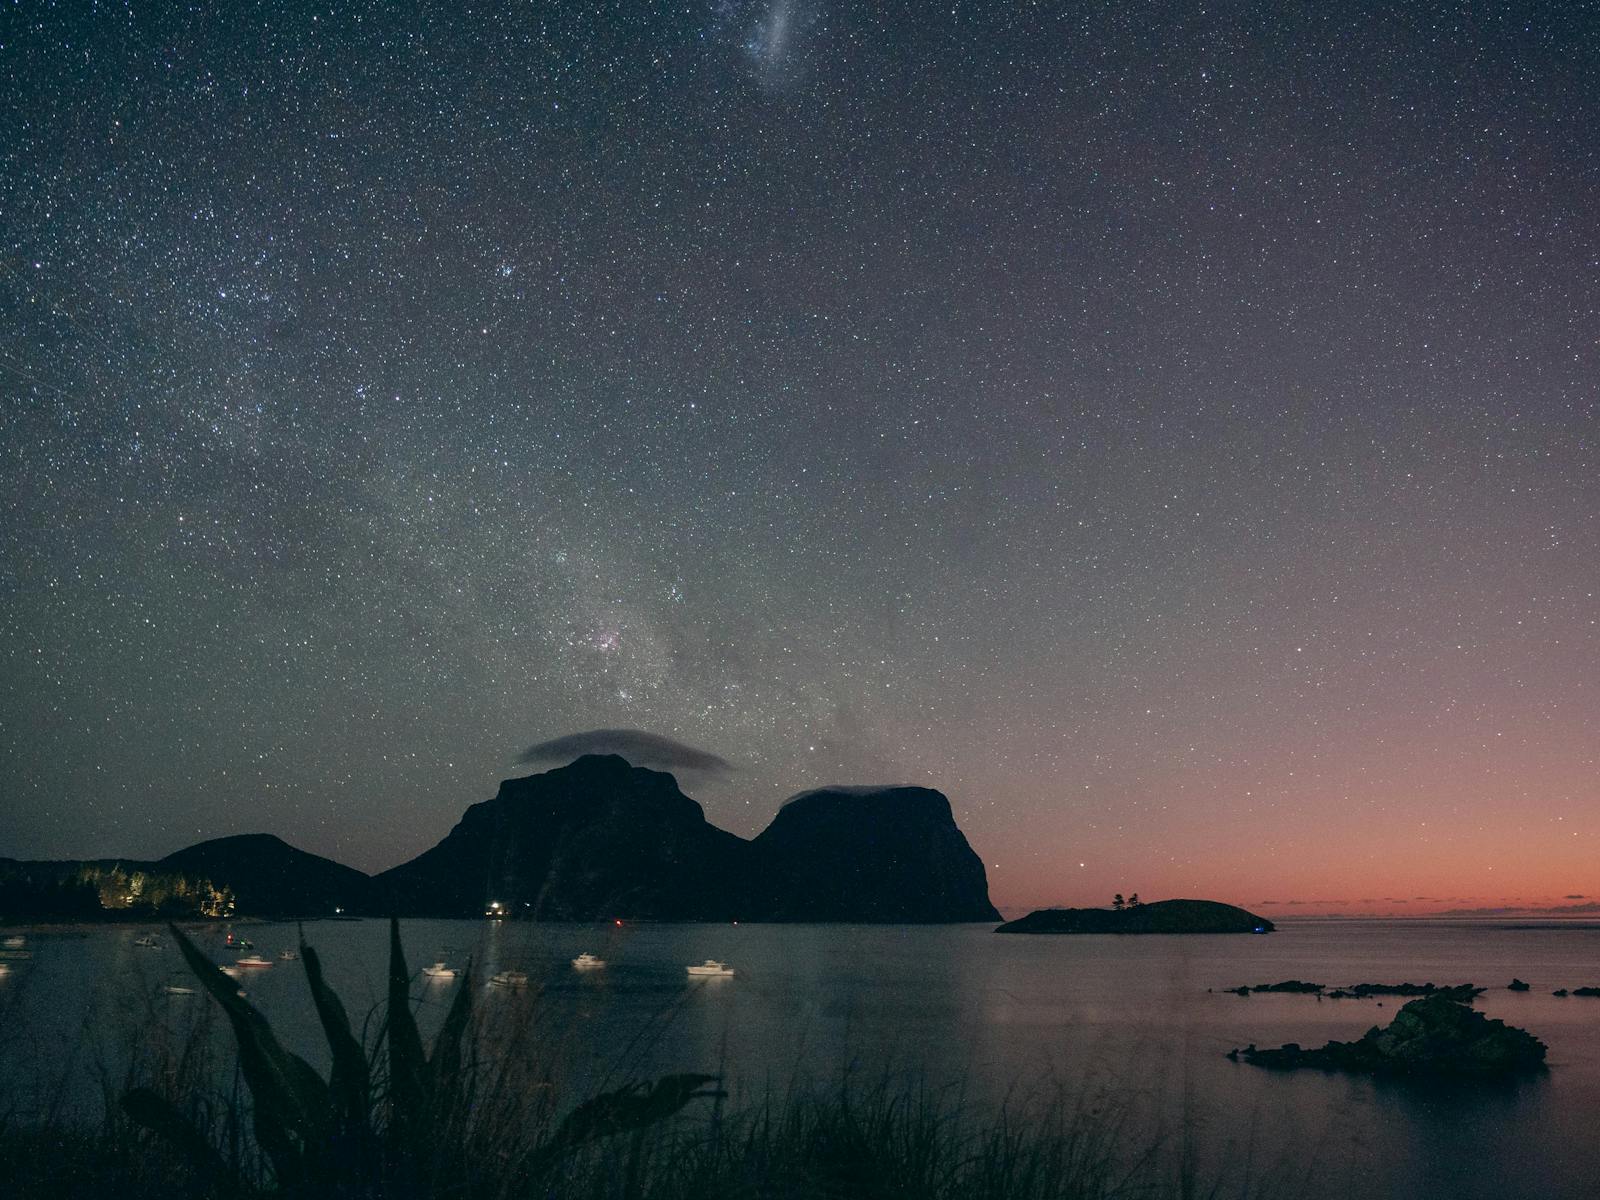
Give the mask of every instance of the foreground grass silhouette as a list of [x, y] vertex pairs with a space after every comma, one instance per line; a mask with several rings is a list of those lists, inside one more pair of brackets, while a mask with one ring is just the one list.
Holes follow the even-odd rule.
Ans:
[[503, 1031], [473, 1020], [471, 966], [430, 1049], [425, 1048], [411, 1011], [407, 969], [397, 923], [391, 922], [387, 999], [377, 1031], [367, 1044], [357, 1036], [314, 948], [301, 941], [301, 960], [333, 1065], [326, 1078], [278, 1041], [266, 1019], [185, 936], [171, 929], [186, 961], [232, 1027], [239, 1084], [226, 1096], [203, 1084], [216, 1066], [191, 1048], [167, 1057], [154, 1075], [110, 1098], [103, 1126], [91, 1130], [60, 1122], [0, 1125], [0, 1174], [10, 1195], [71, 1200], [267, 1197], [384, 1200], [567, 1200], [702, 1200], [706, 1197], [1088, 1200], [1197, 1194], [1190, 1173], [1177, 1168], [1163, 1180], [1153, 1151], [1130, 1166], [1108, 1122], [1068, 1108], [976, 1118], [934, 1095], [879, 1085], [784, 1094], [731, 1117], [721, 1112], [716, 1076], [685, 1073], [627, 1085], [571, 1104], [529, 1063], [543, 1033], [535, 1026]]
[[421, 1170], [410, 1178], [390, 1172], [345, 1180], [337, 1186], [285, 1186], [240, 1170], [227, 1183], [196, 1170], [192, 1159], [123, 1127], [90, 1133], [54, 1130], [0, 1132], [0, 1175], [17, 1196], [70, 1199], [168, 1200], [181, 1197], [302, 1196], [495, 1200], [514, 1197], [566, 1200], [698, 1200], [710, 1197], [812, 1200], [879, 1197], [912, 1200], [1094, 1200], [1199, 1195], [1190, 1181], [1176, 1176], [1161, 1186], [1142, 1172], [1113, 1167], [1107, 1145], [1088, 1124], [1006, 1121], [968, 1124], [926, 1097], [875, 1091], [789, 1097], [711, 1130], [653, 1128], [588, 1146], [534, 1171], [519, 1163], [515, 1141], [474, 1143], [490, 1157], [467, 1161], [458, 1148], [432, 1143], [428, 1153], [436, 1167], [454, 1163], [454, 1170]]

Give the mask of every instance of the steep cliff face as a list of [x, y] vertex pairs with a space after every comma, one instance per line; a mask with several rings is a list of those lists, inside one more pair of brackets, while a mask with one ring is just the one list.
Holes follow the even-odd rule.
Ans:
[[829, 789], [803, 794], [789, 801], [751, 845], [753, 864], [751, 906], [756, 919], [783, 921], [932, 923], [999, 920], [999, 915], [989, 900], [984, 866], [955, 823], [948, 800], [939, 792], [922, 788], [900, 787], [877, 789]]
[[720, 919], [735, 913], [748, 843], [707, 823], [700, 805], [681, 793], [672, 775], [633, 767], [618, 756], [583, 756], [567, 766], [529, 777], [504, 781], [495, 799], [471, 806], [445, 840], [418, 857], [375, 878], [377, 900], [403, 914], [463, 916], [481, 915], [489, 902], [498, 902], [516, 915], [549, 920], [651, 919], [668, 920]]

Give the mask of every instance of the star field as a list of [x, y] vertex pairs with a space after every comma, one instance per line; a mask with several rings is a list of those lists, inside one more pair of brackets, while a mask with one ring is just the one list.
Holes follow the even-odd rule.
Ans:
[[728, 759], [733, 770], [689, 787], [717, 824], [752, 835], [788, 794], [825, 783], [912, 781], [946, 790], [1003, 906], [1102, 901], [1112, 893], [1318, 900], [1340, 912], [1599, 892], [1600, 786], [1600, 11], [1591, 5], [891, 6], [800, 0], [604, 5], [11, 6], [0, 31], [0, 855], [161, 855], [199, 838], [260, 829], [372, 871], [428, 847], [535, 742], [594, 727], [651, 730]]

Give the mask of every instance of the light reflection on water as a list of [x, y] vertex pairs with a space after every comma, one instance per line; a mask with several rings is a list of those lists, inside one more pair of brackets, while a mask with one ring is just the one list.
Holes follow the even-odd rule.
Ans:
[[[535, 1019], [538, 1049], [574, 1098], [628, 1079], [681, 1069], [725, 1073], [736, 1103], [786, 1088], [795, 1077], [827, 1083], [843, 1075], [927, 1087], [979, 1106], [1069, 1095], [1114, 1111], [1147, 1142], [1153, 1130], [1196, 1147], [1202, 1179], [1246, 1177], [1300, 1195], [1592, 1196], [1600, 1190], [1600, 1149], [1591, 1133], [1600, 1112], [1600, 1000], [1552, 998], [1553, 988], [1600, 984], [1600, 926], [1590, 923], [1535, 927], [1439, 922], [1295, 922], [1270, 937], [999, 937], [987, 927], [563, 925], [411, 921], [403, 929], [413, 971], [440, 958], [461, 967], [471, 955], [485, 1014]], [[165, 996], [160, 987], [185, 975], [170, 937], [157, 951], [134, 946], [138, 928], [111, 928], [30, 936], [35, 956], [0, 978], [0, 1104], [29, 1108], [53, 1099], [87, 1111], [100, 1099], [97, 1071], [120, 1078], [117, 1048], [136, 1038], [149, 1051], [159, 1026], [180, 1030], [204, 1012], [206, 998]], [[1550, 1046], [1550, 1074], [1510, 1086], [1417, 1086], [1312, 1073], [1275, 1074], [1226, 1061], [1230, 1047], [1352, 1038], [1393, 1016], [1400, 1001], [1332, 1001], [1293, 995], [1234, 997], [1221, 988], [1282, 980], [1474, 983], [1490, 988], [1478, 1007], [1533, 1032]], [[388, 932], [384, 922], [324, 922], [305, 926], [355, 1022], [376, 1008], [384, 987]], [[241, 980], [285, 1042], [322, 1067], [326, 1055], [299, 962], [278, 962]], [[438, 1025], [460, 981], [416, 982], [424, 1032]], [[293, 925], [239, 926], [269, 958], [296, 940]], [[735, 966], [736, 978], [689, 980], [683, 968], [711, 956]], [[481, 981], [507, 967], [530, 973], [526, 991], [488, 987]], [[602, 971], [574, 972], [569, 959], [586, 950], [608, 961]], [[215, 930], [200, 938], [218, 962], [232, 959]], [[1503, 990], [1514, 975], [1534, 985], [1523, 995]]]

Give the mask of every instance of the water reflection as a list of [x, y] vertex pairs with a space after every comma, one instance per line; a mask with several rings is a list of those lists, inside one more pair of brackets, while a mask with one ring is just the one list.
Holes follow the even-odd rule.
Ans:
[[[1205, 1178], [1312, 1196], [1391, 1194], [1511, 1195], [1591, 1196], [1600, 1184], [1600, 1154], [1589, 1132], [1600, 1109], [1600, 1002], [1551, 998], [1552, 988], [1592, 982], [1594, 932], [1574, 927], [1528, 930], [1412, 924], [1295, 924], [1270, 938], [1005, 938], [982, 927], [930, 928], [609, 925], [559, 926], [501, 922], [408, 922], [404, 933], [413, 971], [440, 959], [473, 975], [418, 984], [412, 989], [424, 1035], [438, 1028], [458, 988], [470, 986], [498, 1053], [516, 1056], [527, 1083], [578, 1095], [669, 1070], [725, 1074], [736, 1105], [788, 1087], [796, 1077], [833, 1087], [843, 1078], [925, 1088], [976, 1105], [1022, 1104], [1062, 1094], [1190, 1157]], [[138, 947], [139, 930], [110, 928], [32, 936], [35, 956], [0, 978], [0, 1050], [14, 1069], [0, 1074], [0, 1107], [93, 1106], [125, 1071], [128, 1045], [147, 1063], [204, 1032], [221, 1067], [231, 1062], [226, 1036], [205, 996], [171, 996], [164, 988], [187, 978], [175, 946]], [[1226, 1061], [1232, 1046], [1355, 1037], [1393, 1016], [1399, 1002], [1325, 1001], [1298, 995], [1231, 996], [1220, 989], [1287, 978], [1339, 983], [1422, 979], [1490, 985], [1480, 1007], [1538, 1034], [1552, 1046], [1550, 1075], [1507, 1088], [1426, 1088], [1316, 1073], [1277, 1074]], [[274, 959], [297, 940], [293, 925], [254, 925], [248, 935], [273, 962], [242, 982], [286, 1042], [323, 1067], [326, 1053], [299, 963]], [[305, 926], [355, 1023], [376, 1021], [385, 986], [387, 930], [382, 922], [330, 922]], [[733, 979], [690, 978], [684, 968], [711, 957], [735, 967]], [[222, 929], [197, 935], [214, 962], [233, 961]], [[495, 988], [486, 981], [502, 970], [527, 971], [527, 988]], [[604, 969], [575, 971], [570, 960], [585, 951], [606, 960]], [[1514, 974], [1535, 984], [1528, 994], [1503, 990]]]

